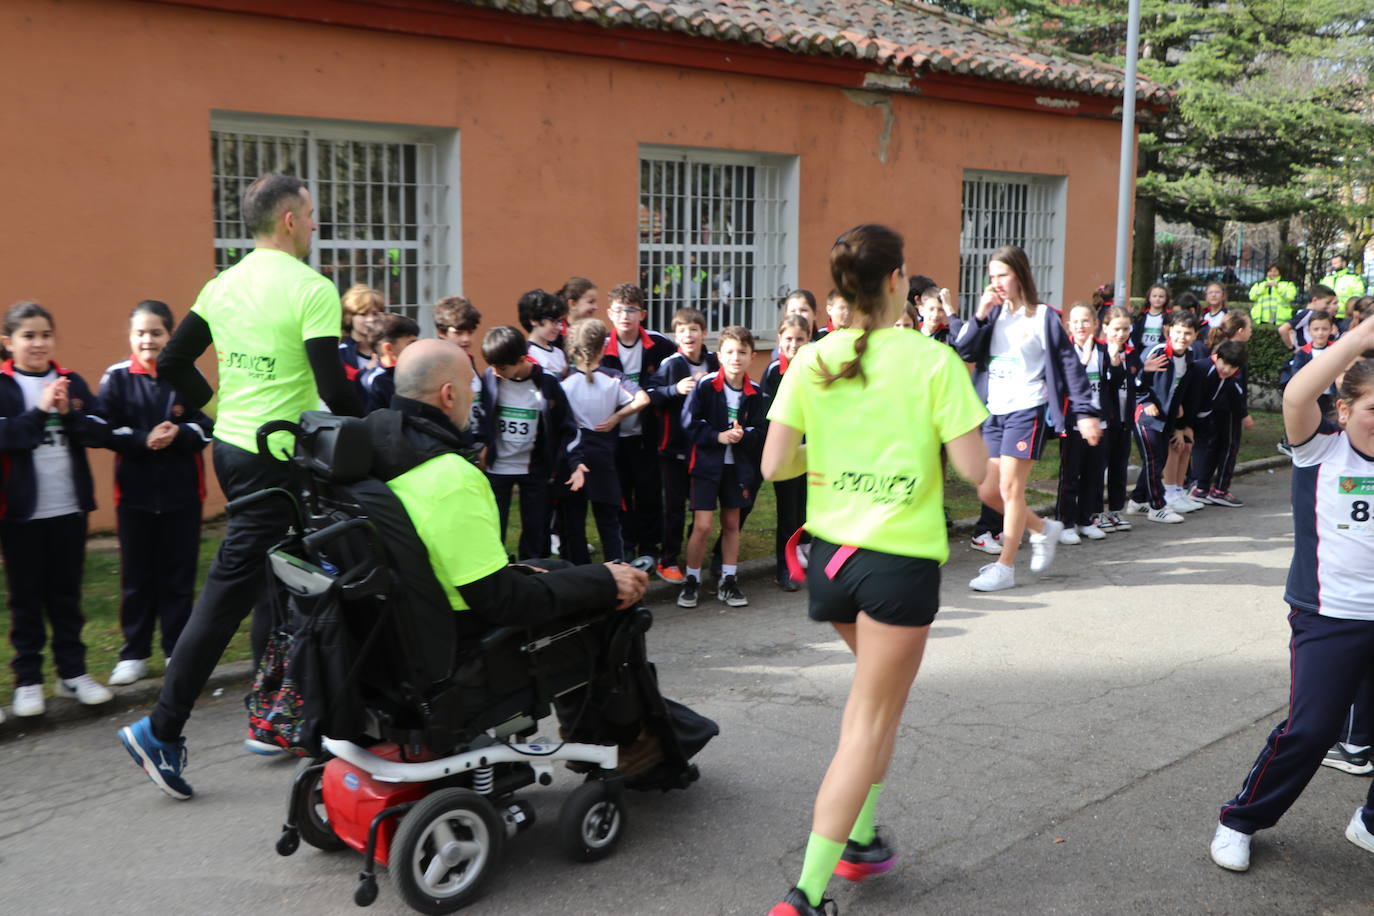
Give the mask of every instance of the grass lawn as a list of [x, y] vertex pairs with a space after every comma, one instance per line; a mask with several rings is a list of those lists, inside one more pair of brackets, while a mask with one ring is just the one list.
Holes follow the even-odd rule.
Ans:
[[[120, 597], [119, 558], [113, 537], [92, 539], [86, 562], [83, 609], [87, 620], [83, 636], [87, 646], [88, 670], [103, 683], [117, 660], [122, 638], [118, 620]], [[741, 560], [772, 556], [775, 521], [775, 502], [773, 486], [765, 484], [742, 534]], [[1278, 413], [1256, 412], [1254, 428], [1244, 432], [1239, 461], [1277, 455], [1274, 445], [1282, 438], [1282, 419]], [[1059, 455], [1057, 446], [1050, 442], [1032, 474], [1031, 503], [1053, 500], [1058, 475]], [[979, 504], [972, 487], [951, 473], [947, 478], [945, 502], [953, 519], [977, 515]], [[218, 546], [221, 527], [207, 524], [201, 551], [197, 588]], [[235, 661], [251, 657], [247, 620], [224, 654], [224, 661]], [[510, 529], [507, 533], [507, 551], [513, 550], [519, 539], [518, 509], [512, 506]], [[594, 557], [600, 552], [599, 540], [589, 514], [588, 535]], [[160, 652], [156, 648], [150, 666], [152, 675], [161, 675], [163, 664]], [[8, 665], [13, 653], [8, 640], [0, 644], [0, 661]], [[49, 656], [43, 665], [50, 687], [55, 676]], [[7, 598], [7, 589], [0, 582], [0, 596]]]

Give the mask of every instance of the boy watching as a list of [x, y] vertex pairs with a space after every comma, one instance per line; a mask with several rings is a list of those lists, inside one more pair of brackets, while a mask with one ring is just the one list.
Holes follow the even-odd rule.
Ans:
[[1337, 303], [1337, 294], [1329, 287], [1318, 285], [1312, 289], [1309, 307], [1298, 310], [1291, 320], [1280, 325], [1278, 331], [1281, 338], [1290, 351], [1295, 351], [1305, 345], [1308, 341], [1307, 327], [1314, 314], [1319, 311], [1334, 316]]
[[518, 303], [518, 320], [528, 336], [528, 353], [544, 370], [560, 380], [568, 375], [568, 363], [563, 347], [554, 345], [562, 335], [563, 321], [567, 314], [567, 304], [556, 295], [540, 288], [523, 294]]
[[[650, 556], [657, 565], [662, 527], [661, 512], [662, 486], [657, 453], [660, 431], [658, 419], [654, 411], [645, 411], [627, 418], [619, 424], [616, 463], [623, 501], [622, 528], [627, 556]], [[602, 361], [602, 367], [618, 370], [626, 381], [637, 387], [643, 387], [666, 359], [676, 351], [676, 346], [664, 336], [643, 328], [646, 297], [640, 286], [623, 282], [610, 290], [608, 310], [614, 332], [607, 344]]]
[[543, 370], [526, 352], [527, 342], [519, 330], [509, 325], [492, 328], [482, 340], [482, 353], [490, 367], [484, 372], [481, 392], [484, 453], [483, 461], [498, 507], [501, 536], [504, 544], [512, 493], [517, 485], [520, 489], [521, 534], [517, 551], [520, 559], [548, 557], [550, 550], [550, 519], [549, 488], [555, 474], [572, 473], [567, 483], [575, 490], [580, 489], [585, 468], [578, 447], [578, 429], [565, 394], [557, 378]]
[[749, 604], [737, 583], [741, 511], [752, 504], [761, 481], [760, 458], [766, 427], [765, 397], [748, 379], [747, 369], [755, 348], [751, 332], [741, 326], [730, 326], [721, 330], [718, 356], [721, 368], [717, 372], [705, 375], [691, 390], [682, 411], [682, 425], [692, 446], [689, 461], [693, 528], [687, 551], [687, 570], [677, 604], [681, 607], [696, 607], [702, 567], [717, 502], [721, 510], [722, 569], [716, 597], [733, 608]]
[[[1305, 365], [1323, 354], [1335, 335], [1335, 319], [1331, 313], [1323, 310], [1309, 309], [1306, 318], [1306, 331], [1308, 342], [1298, 347], [1280, 377], [1280, 390], [1282, 391], [1295, 374]], [[1336, 387], [1334, 383], [1318, 399], [1318, 404], [1324, 416], [1329, 419], [1334, 416], [1335, 402], [1337, 395]]]
[[702, 377], [720, 368], [716, 356], [705, 349], [706, 321], [704, 314], [695, 309], [684, 308], [676, 310], [671, 324], [678, 351], [665, 359], [649, 380], [645, 389], [658, 415], [661, 430], [657, 443], [663, 491], [663, 518], [662, 551], [656, 570], [661, 580], [681, 585], [685, 577], [678, 564], [682, 547], [689, 488], [688, 454], [691, 449], [682, 426], [681, 413], [687, 397]]
[[374, 323], [370, 347], [377, 357], [378, 364], [361, 375], [364, 407], [367, 412], [388, 407], [395, 392], [394, 372], [396, 363], [402, 351], [419, 336], [419, 325], [408, 316], [392, 313], [383, 313]]
[[[827, 333], [836, 329], [849, 328], [851, 320], [851, 309], [849, 304], [837, 290], [833, 289], [828, 292], [826, 307], [826, 312], [829, 320], [822, 332]], [[816, 339], [820, 339], [821, 334]]]
[[1193, 361], [1190, 371], [1197, 379], [1191, 387], [1194, 442], [1191, 458], [1191, 477], [1195, 484], [1189, 495], [1193, 500], [1209, 504], [1237, 507], [1244, 505], [1223, 486], [1222, 464], [1232, 445], [1232, 412], [1244, 408], [1245, 396], [1236, 379], [1248, 363], [1248, 347], [1243, 341], [1229, 340], [1218, 345], [1213, 356]]
[[468, 430], [476, 441], [480, 442], [481, 416], [480, 394], [482, 377], [476, 367], [475, 360], [471, 352], [471, 345], [481, 321], [481, 314], [464, 296], [449, 296], [438, 301], [432, 310], [438, 338], [455, 343], [467, 354], [472, 366], [472, 390], [474, 395], [470, 412]]

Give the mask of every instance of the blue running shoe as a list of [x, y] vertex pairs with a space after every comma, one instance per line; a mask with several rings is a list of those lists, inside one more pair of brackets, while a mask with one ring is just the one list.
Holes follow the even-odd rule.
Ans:
[[188, 800], [194, 791], [181, 775], [189, 761], [184, 738], [178, 738], [174, 744], [157, 740], [152, 732], [150, 717], [144, 717], [132, 725], [119, 729], [119, 737], [125, 748], [137, 764], [164, 793], [178, 800]]

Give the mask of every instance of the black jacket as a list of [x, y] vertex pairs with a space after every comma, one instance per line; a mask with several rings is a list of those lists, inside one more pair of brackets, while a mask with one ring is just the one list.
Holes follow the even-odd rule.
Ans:
[[650, 403], [658, 415], [659, 431], [657, 440], [659, 452], [682, 458], [691, 449], [681, 425], [681, 411], [687, 396], [678, 393], [676, 386], [682, 379], [690, 377], [694, 372], [710, 373], [719, 370], [717, 356], [703, 348], [702, 362], [692, 364], [683, 353], [677, 352], [665, 359], [643, 387], [650, 399]]
[[[1158, 431], [1169, 431], [1182, 427], [1191, 428], [1193, 424], [1194, 387], [1198, 374], [1192, 370], [1191, 351], [1183, 356], [1190, 357], [1182, 379], [1174, 386], [1174, 354], [1171, 343], [1167, 340], [1150, 348], [1142, 356], [1137, 378], [1137, 411], [1139, 424], [1147, 428]], [[1155, 353], [1162, 353], [1169, 358], [1162, 370], [1155, 372], [1145, 371], [1144, 365]], [[1160, 411], [1159, 417], [1151, 417], [1143, 413], [1143, 407], [1153, 403]]]
[[[6, 360], [0, 367], [0, 519], [8, 521], [27, 521], [35, 509], [37, 490], [33, 450], [44, 442], [49, 414], [36, 408], [26, 409], [22, 390], [14, 377], [15, 371], [12, 360]], [[79, 375], [53, 362], [51, 367], [70, 380], [68, 392], [71, 408], [65, 415], [58, 415], [67, 436], [76, 498], [82, 511], [94, 511], [93, 484], [85, 447], [106, 447], [110, 440], [110, 426], [100, 415], [100, 402]]]
[[[1047, 402], [1047, 419], [1051, 428], [1062, 434], [1081, 417], [1099, 417], [1099, 411], [1092, 406], [1086, 374], [1062, 325], [1059, 311], [1048, 305], [1040, 305], [1035, 316], [1045, 323], [1045, 379]], [[960, 329], [954, 347], [964, 361], [976, 364], [980, 372], [984, 370], [989, 360], [993, 329], [1002, 312], [1003, 306], [993, 306], [985, 320], [973, 318]], [[1045, 309], [1043, 317], [1039, 310]]]
[[[528, 377], [538, 389], [545, 402], [540, 414], [539, 429], [531, 459], [531, 472], [542, 461], [542, 472], [548, 476], [558, 475], [582, 462], [577, 424], [559, 380], [529, 358], [532, 374]], [[499, 379], [492, 368], [484, 371], [480, 399], [481, 409], [479, 439], [488, 449], [486, 464], [489, 469], [496, 461], [500, 437], [496, 435], [498, 386]]]
[[[185, 397], [131, 358], [108, 368], [100, 382], [99, 395], [103, 412], [111, 428], [109, 446], [115, 453], [115, 504], [121, 507], [156, 513], [179, 511], [201, 506], [205, 493], [204, 447], [210, 443], [214, 422], [197, 409], [189, 406]], [[149, 431], [169, 419], [178, 426], [177, 436], [164, 449], [152, 450], [145, 445]]]
[[[473, 618], [486, 626], [533, 626], [560, 617], [610, 609], [616, 602], [617, 589], [610, 571], [602, 564], [593, 564], [539, 573], [510, 565], [458, 589], [472, 614], [455, 615], [455, 622], [462, 628]], [[453, 452], [470, 458], [471, 439], [434, 406], [397, 395], [391, 408], [374, 411], [366, 419], [374, 449], [372, 473], [386, 482], [433, 458]], [[466, 634], [476, 636], [479, 631], [468, 626]]]
[[[725, 374], [719, 371], [702, 378], [686, 399], [682, 412], [682, 424], [691, 447], [689, 470], [692, 475], [711, 480], [719, 480], [725, 464], [726, 445], [721, 444], [717, 438], [720, 433], [732, 428], [725, 391]], [[761, 482], [761, 452], [766, 432], [767, 402], [763, 394], [745, 375], [737, 420], [745, 432], [741, 441], [733, 446], [734, 462], [739, 483], [743, 489], [754, 493]]]

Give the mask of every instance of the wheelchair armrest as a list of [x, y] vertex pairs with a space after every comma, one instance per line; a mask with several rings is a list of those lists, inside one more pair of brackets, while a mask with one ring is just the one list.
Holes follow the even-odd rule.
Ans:
[[303, 518], [299, 503], [295, 495], [288, 490], [280, 487], [273, 487], [254, 492], [230, 501], [226, 506], [226, 511], [230, 516], [252, 505], [274, 498], [280, 498], [286, 500], [292, 511], [292, 523], [299, 528], [303, 523]]

